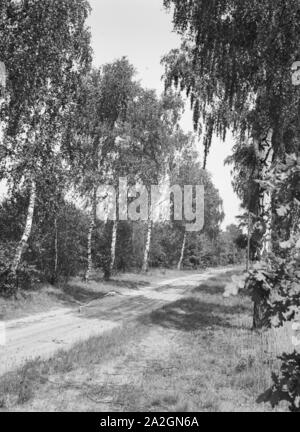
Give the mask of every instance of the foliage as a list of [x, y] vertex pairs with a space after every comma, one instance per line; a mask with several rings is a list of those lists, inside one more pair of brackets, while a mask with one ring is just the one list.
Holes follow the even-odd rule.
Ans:
[[57, 149], [57, 135], [61, 130], [61, 121], [74, 97], [81, 76], [90, 66], [90, 35], [85, 23], [89, 10], [88, 3], [84, 0], [42, 1], [32, 0], [21, 2], [6, 0], [1, 2], [0, 37], [1, 60], [5, 62], [8, 75], [8, 82], [6, 90], [7, 97], [2, 112], [1, 119], [4, 123], [3, 153], [5, 174], [13, 185], [18, 185], [24, 177], [31, 177], [34, 173], [37, 178], [43, 178], [43, 170]]
[[[1, 105], [0, 119], [3, 124], [3, 138], [1, 144], [0, 177], [6, 179], [12, 195], [30, 192], [25, 223], [22, 228], [21, 240], [17, 244], [15, 255], [9, 269], [13, 276], [12, 280], [17, 279], [17, 273], [21, 271], [24, 277], [19, 285], [23, 286], [32, 273], [30, 269], [25, 272], [20, 270], [22, 257], [28, 246], [36, 204], [39, 199], [43, 199], [43, 192], [50, 185], [57, 185], [57, 196], [61, 194], [61, 189], [58, 185], [63, 177], [56, 168], [62, 168], [65, 160], [61, 147], [61, 137], [66, 116], [76, 97], [77, 89], [83, 76], [89, 69], [91, 60], [90, 35], [86, 23], [89, 11], [89, 4], [84, 0], [41, 1], [29, 0], [20, 2], [5, 0], [0, 7], [0, 44], [1, 60], [5, 65], [8, 77], [4, 101]], [[55, 211], [54, 194], [48, 202], [48, 212]]]
[[[86, 236], [88, 221], [86, 214], [71, 204], [62, 200], [55, 215], [48, 216], [44, 214], [44, 218], [39, 221], [36, 217], [36, 224], [30, 244], [30, 249], [26, 256], [34, 263], [44, 276], [42, 277], [51, 283], [68, 280], [70, 277], [82, 274], [86, 264], [85, 252], [86, 248]], [[57, 253], [55, 250], [55, 240], [57, 234]], [[55, 229], [54, 219], [56, 219], [56, 225], [57, 233]], [[57, 269], [55, 269], [55, 261], [57, 258]]]
[[186, 0], [164, 0], [166, 7], [174, 6], [174, 28], [185, 37], [181, 49], [172, 51], [165, 59], [167, 84], [178, 83], [191, 98], [196, 127], [201, 117], [206, 130], [205, 149], [207, 154], [213, 132], [223, 135], [232, 125], [235, 131], [239, 131], [241, 142], [248, 130], [253, 138], [262, 139], [267, 135], [269, 129], [273, 129], [274, 133], [272, 143], [275, 153], [282, 154], [291, 144], [290, 134], [295, 120], [295, 110], [290, 110], [291, 106], [298, 108], [300, 92], [292, 86], [290, 67], [297, 58], [300, 29], [299, 21], [300, 9], [298, 0], [254, 0], [245, 4], [237, 0], [232, 0], [208, 2], [204, 0], [193, 2]]
[[117, 147], [117, 139], [127, 114], [128, 105], [137, 91], [137, 85], [133, 79], [135, 72], [133, 67], [125, 57], [91, 71], [86, 75], [78, 89], [78, 94], [76, 102], [68, 114], [67, 125], [64, 131], [62, 143], [72, 170], [75, 186], [83, 196], [92, 196], [94, 186], [111, 178], [111, 161], [115, 155]]
[[[297, 319], [300, 302], [300, 230], [299, 208], [300, 202], [299, 197], [300, 167], [300, 159], [295, 155], [288, 155], [285, 162], [278, 165], [271, 172], [265, 187], [272, 190], [274, 204], [277, 210], [278, 222], [277, 236], [273, 238], [273, 252], [264, 264], [265, 270], [252, 275], [252, 288], [256, 291], [260, 280], [268, 278], [268, 289], [271, 296], [269, 302], [269, 314], [273, 321], [273, 325], [281, 326], [287, 321]], [[258, 400], [268, 402], [274, 406], [283, 401], [289, 400], [291, 411], [299, 411], [299, 402], [300, 398], [299, 385], [299, 353], [285, 354], [280, 358], [282, 362], [280, 377], [273, 373], [273, 386], [263, 395]]]
[[255, 291], [263, 286], [268, 295], [272, 294], [274, 298], [271, 303], [270, 308], [270, 314], [276, 318], [278, 325], [282, 325], [286, 321], [295, 318], [295, 309], [300, 305], [300, 233], [299, 229], [300, 223], [300, 191], [299, 187], [300, 177], [300, 159], [295, 155], [287, 155], [285, 163], [279, 164], [271, 170], [268, 177], [265, 182], [265, 187], [272, 192], [273, 204], [276, 208], [277, 218], [277, 229], [273, 236], [273, 251], [268, 256], [266, 261], [261, 264], [262, 268], [252, 273], [249, 280], [249, 286]]
[[[240, 264], [244, 262], [245, 253], [243, 248], [236, 247], [236, 238], [232, 233], [232, 226], [225, 231], [220, 231], [215, 238], [211, 238], [205, 231], [201, 233], [197, 233], [187, 236], [187, 242], [184, 256], [183, 267], [187, 269], [201, 269], [209, 267], [232, 265]], [[153, 231], [153, 237], [151, 251], [150, 262], [153, 267], [164, 267], [171, 268], [177, 265], [180, 254], [180, 246], [182, 242], [182, 234], [180, 230], [176, 229], [170, 224], [155, 224]], [[239, 232], [238, 227], [235, 227], [236, 231]]]
[[289, 354], [284, 354], [280, 357], [281, 363], [282, 361], [280, 375], [272, 374], [273, 381], [273, 385], [257, 399], [257, 403], [270, 403], [273, 408], [279, 405], [283, 401], [289, 402], [289, 408], [291, 412], [300, 412], [300, 354], [296, 352]]
[[[232, 127], [236, 140], [233, 154], [227, 161], [233, 163], [234, 187], [252, 220], [252, 248], [254, 238], [259, 250], [271, 230], [272, 250], [265, 258], [249, 275], [247, 286], [254, 301], [254, 327], [258, 320], [268, 325], [272, 322], [278, 325], [295, 317], [295, 312], [299, 305], [300, 285], [299, 258], [299, 201], [299, 120], [300, 98], [299, 87], [294, 87], [291, 78], [291, 66], [299, 57], [300, 21], [300, 6], [298, 0], [256, 0], [249, 2], [241, 2], [237, 0], [213, 1], [164, 0], [166, 7], [174, 6], [174, 27], [184, 38], [181, 48], [170, 52], [164, 59], [167, 86], [175, 85], [186, 91], [191, 100], [194, 116], [195, 129], [206, 129], [203, 141], [205, 150], [204, 167], [214, 132], [224, 138], [227, 130]], [[287, 367], [290, 373], [287, 379], [298, 379], [298, 360], [290, 358], [284, 358], [283, 373]], [[296, 391], [289, 396], [292, 400], [291, 409], [298, 407], [299, 397]], [[264, 208], [264, 199], [267, 195], [271, 197], [271, 210]], [[285, 382], [274, 377], [275, 389], [281, 388]], [[283, 396], [280, 390], [276, 395], [277, 401]]]
[[[63, 201], [60, 202], [55, 214], [47, 213], [48, 205], [47, 201], [38, 205], [36, 210], [32, 235], [27, 248], [24, 254], [24, 260], [18, 272], [18, 284], [20, 288], [25, 289], [34, 287], [37, 282], [45, 280], [52, 282], [62, 279], [65, 280], [80, 273], [85, 265], [84, 253], [85, 249], [85, 233], [87, 230], [87, 218], [81, 211], [76, 209], [74, 206]], [[21, 195], [10, 200], [4, 201], [0, 207], [0, 226], [7, 227], [1, 231], [1, 243], [0, 264], [1, 274], [6, 275], [6, 281], [9, 276], [9, 269], [10, 265], [21, 228], [19, 222], [26, 211], [26, 198]], [[54, 218], [57, 218], [57, 229], [58, 251], [57, 261], [58, 263], [57, 274], [55, 274], [55, 231]], [[5, 291], [4, 284], [2, 290]]]

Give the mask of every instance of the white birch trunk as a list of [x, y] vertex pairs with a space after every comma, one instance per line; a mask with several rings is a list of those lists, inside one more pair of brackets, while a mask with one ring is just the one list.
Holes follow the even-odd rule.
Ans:
[[247, 244], [246, 261], [246, 271], [249, 272], [250, 268], [250, 257], [251, 239], [251, 214], [249, 210], [248, 213], [248, 231]]
[[[272, 250], [272, 195], [270, 191], [266, 191], [264, 195], [263, 202], [265, 213], [266, 232], [263, 241], [263, 245], [262, 252], [263, 256], [270, 253]], [[269, 148], [269, 153], [267, 157], [266, 164], [266, 171], [264, 175], [268, 174], [272, 164], [273, 158], [273, 150]], [[273, 137], [271, 136], [270, 140]]]
[[88, 260], [87, 264], [87, 268], [85, 276], [85, 281], [87, 282], [89, 281], [92, 269], [92, 237], [94, 229], [95, 224], [93, 215], [91, 215], [90, 218], [90, 223], [88, 232], [87, 245], [87, 260]]
[[152, 230], [152, 221], [150, 217], [149, 217], [148, 221], [147, 230], [147, 235], [145, 248], [144, 253], [143, 265], [142, 270], [143, 272], [147, 272], [148, 271], [149, 261], [149, 257], [151, 244]]
[[23, 234], [20, 242], [17, 248], [14, 259], [12, 265], [12, 274], [16, 274], [17, 271], [21, 262], [22, 256], [27, 244], [29, 238], [31, 233], [34, 213], [36, 200], [36, 184], [34, 180], [32, 180], [31, 183], [30, 197], [29, 202], [27, 214], [26, 222]]
[[95, 226], [96, 210], [96, 204], [97, 206], [96, 199], [96, 188], [94, 188], [93, 196], [92, 209], [90, 216], [90, 221], [87, 240], [87, 268], [84, 280], [87, 282], [89, 281], [92, 270], [93, 263], [92, 262], [92, 242], [93, 234]]
[[118, 229], [118, 221], [114, 221], [113, 224], [112, 234], [111, 251], [111, 260], [110, 267], [111, 271], [113, 271], [115, 263], [116, 253], [117, 233]]
[[55, 254], [54, 267], [54, 278], [56, 281], [57, 276], [58, 266], [58, 230], [57, 221], [57, 217], [55, 217], [54, 226], [55, 224], [55, 239], [54, 250]]
[[180, 269], [181, 271], [183, 262], [185, 250], [187, 237], [187, 233], [185, 231], [182, 245], [181, 253], [177, 268], [178, 268], [179, 271]]
[[[265, 256], [272, 250], [272, 197], [270, 191], [264, 190], [260, 197], [260, 206], [262, 218], [264, 222], [265, 228], [264, 226], [265, 231], [263, 237], [263, 239], [260, 254], [261, 258]], [[257, 142], [257, 150], [261, 164], [261, 180], [265, 180], [268, 174], [272, 164], [273, 158], [274, 153], [272, 147], [272, 142], [273, 132], [274, 131], [270, 130], [268, 136], [265, 141], [260, 148]]]
[[[260, 259], [263, 259], [272, 249], [272, 196], [270, 192], [264, 189], [260, 196], [260, 211], [264, 226], [264, 229], [260, 254]], [[270, 170], [272, 164], [274, 153], [272, 146], [273, 131], [271, 129], [264, 143], [261, 143], [261, 147], [257, 146], [258, 155], [261, 165], [261, 180], [265, 180]], [[266, 316], [268, 308], [266, 297], [254, 299], [253, 322], [253, 329], [260, 329], [266, 326]]]

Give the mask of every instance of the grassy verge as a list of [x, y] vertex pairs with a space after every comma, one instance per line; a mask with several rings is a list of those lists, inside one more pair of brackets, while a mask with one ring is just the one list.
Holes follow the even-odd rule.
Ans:
[[77, 345], [68, 352], [60, 352], [48, 361], [35, 361], [28, 364], [21, 370], [0, 379], [0, 400], [4, 409], [14, 410], [53, 411], [177, 411], [271, 411], [270, 406], [256, 404], [256, 398], [271, 384], [271, 373], [279, 368], [276, 356], [291, 349], [291, 336], [288, 328], [261, 333], [251, 331], [252, 304], [249, 298], [243, 296], [226, 299], [222, 296], [225, 283], [230, 279], [230, 273], [213, 278], [197, 287], [190, 288], [184, 297], [159, 309], [140, 317], [136, 322], [98, 338], [93, 338]]
[[50, 311], [56, 309], [66, 307], [71, 305], [66, 297], [63, 298], [61, 290], [49, 285], [44, 285], [34, 291], [30, 291], [22, 292], [18, 300], [13, 299], [5, 299], [0, 297], [0, 320], [10, 320], [17, 319], [36, 314]]
[[[91, 368], [95, 365], [100, 365], [104, 362], [110, 359], [124, 354], [126, 347], [133, 339], [136, 341], [140, 339], [145, 329], [131, 324], [119, 328], [105, 334], [100, 337], [93, 337], [83, 342], [76, 344], [71, 350], [67, 351], [61, 350], [48, 360], [36, 359], [27, 363], [21, 368], [14, 372], [8, 373], [0, 378], [0, 408], [5, 409], [21, 406], [34, 399], [39, 397], [39, 393], [45, 385], [53, 385], [58, 390], [63, 381], [63, 377], [70, 372], [84, 368], [88, 371]], [[51, 382], [51, 377], [58, 380], [56, 382]]]
[[122, 273], [114, 275], [109, 282], [104, 281], [101, 273], [97, 272], [94, 273], [90, 282], [86, 283], [80, 277], [76, 277], [58, 287], [47, 285], [40, 285], [36, 290], [32, 291], [23, 292], [18, 300], [0, 298], [0, 319], [11, 320], [21, 318], [38, 313], [47, 312], [54, 309], [74, 307], [80, 304], [88, 303], [94, 300], [101, 300], [109, 291], [116, 291], [122, 293], [122, 290], [135, 289], [161, 281], [166, 279], [170, 279], [194, 273], [194, 271], [181, 272], [176, 270], [166, 269], [152, 269], [147, 274], [137, 273]]

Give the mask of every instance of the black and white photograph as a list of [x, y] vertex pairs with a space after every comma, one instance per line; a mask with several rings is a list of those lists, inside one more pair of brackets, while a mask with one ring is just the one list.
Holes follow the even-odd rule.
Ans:
[[86, 431], [109, 429], [131, 430], [161, 427], [200, 429], [203, 413], [300, 413], [300, 0], [0, 0], [0, 413], [93, 413], [96, 427], [84, 426]]

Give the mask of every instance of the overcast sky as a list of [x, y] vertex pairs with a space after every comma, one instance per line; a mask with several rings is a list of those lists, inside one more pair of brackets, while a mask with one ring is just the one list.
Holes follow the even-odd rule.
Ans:
[[[110, 62], [122, 56], [127, 56], [129, 60], [135, 67], [138, 73], [137, 77], [145, 87], [157, 89], [158, 94], [162, 92], [164, 87], [162, 79], [163, 69], [160, 63], [161, 57], [173, 48], [180, 46], [180, 37], [173, 32], [172, 15], [167, 13], [163, 7], [163, 0], [89, 0], [93, 10], [89, 22], [92, 33], [92, 43], [94, 51], [94, 63], [96, 67], [104, 63]], [[224, 208], [226, 215], [224, 226], [235, 222], [235, 216], [239, 214], [239, 202], [233, 191], [231, 184], [230, 167], [224, 167], [224, 160], [231, 153], [232, 141], [230, 135], [227, 142], [223, 143], [218, 140], [214, 140], [208, 163], [208, 170], [212, 173], [215, 185], [219, 190], [224, 203]], [[187, 131], [192, 129], [192, 114], [187, 107], [181, 126]]]

